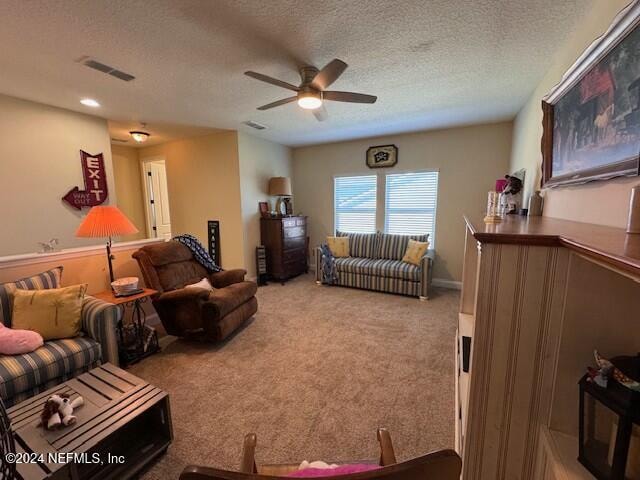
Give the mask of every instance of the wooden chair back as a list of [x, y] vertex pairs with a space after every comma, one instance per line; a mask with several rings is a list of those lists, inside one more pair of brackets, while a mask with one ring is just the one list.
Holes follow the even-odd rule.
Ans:
[[[319, 477], [334, 480], [459, 480], [461, 471], [461, 459], [454, 450], [442, 450], [378, 469], [354, 474], [325, 477]], [[180, 476], [180, 480], [270, 480], [289, 477], [282, 477], [263, 475], [256, 473], [247, 473], [223, 470], [206, 467], [188, 466]]]
[[[381, 450], [379, 464], [381, 468], [353, 474], [318, 477], [333, 480], [460, 480], [462, 463], [460, 458], [454, 450], [443, 450], [434, 452], [409, 460], [397, 463], [389, 434], [385, 429], [379, 429], [378, 434]], [[255, 452], [256, 438], [254, 434], [250, 434], [245, 437], [240, 471], [229, 471], [209, 467], [191, 466], [186, 467], [180, 476], [180, 480], [273, 480], [279, 478], [289, 478], [281, 474], [265, 474], [265, 472], [293, 472], [297, 466], [266, 466], [262, 468], [255, 463]]]

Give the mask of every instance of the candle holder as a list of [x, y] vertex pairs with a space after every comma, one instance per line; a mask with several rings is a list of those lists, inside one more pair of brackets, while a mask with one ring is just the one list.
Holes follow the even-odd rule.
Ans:
[[489, 191], [487, 199], [487, 208], [486, 215], [484, 218], [484, 223], [494, 224], [502, 222], [502, 218], [499, 214], [499, 193], [495, 191]]

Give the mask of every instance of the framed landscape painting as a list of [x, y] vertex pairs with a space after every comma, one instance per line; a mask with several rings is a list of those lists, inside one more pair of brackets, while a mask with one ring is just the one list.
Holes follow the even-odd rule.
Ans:
[[543, 99], [543, 135], [542, 142], [543, 164], [543, 187], [549, 187], [583, 183], [595, 180], [604, 180], [620, 176], [634, 176], [639, 174], [640, 160], [640, 1], [636, 0], [622, 11], [605, 34], [594, 42], [565, 75], [560, 83]]

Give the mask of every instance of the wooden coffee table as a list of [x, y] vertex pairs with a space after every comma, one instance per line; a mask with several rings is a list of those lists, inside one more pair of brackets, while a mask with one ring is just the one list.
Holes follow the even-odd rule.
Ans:
[[[30, 480], [49, 479], [125, 479], [133, 476], [164, 452], [172, 441], [173, 435], [168, 394], [143, 380], [107, 363], [20, 403], [8, 410], [16, 440], [16, 450], [19, 455], [28, 454], [30, 462], [17, 464], [17, 471], [22, 478]], [[42, 408], [48, 397], [55, 393], [66, 393], [72, 398], [83, 396], [84, 405], [76, 410], [77, 423], [48, 432], [39, 425]]]

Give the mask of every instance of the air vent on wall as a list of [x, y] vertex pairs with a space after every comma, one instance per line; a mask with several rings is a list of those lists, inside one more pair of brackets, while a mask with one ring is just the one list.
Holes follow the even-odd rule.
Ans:
[[84, 56], [77, 60], [77, 62], [95, 70], [105, 73], [127, 82], [135, 79], [135, 76], [117, 69], [115, 68], [97, 61], [96, 60], [86, 56]]
[[263, 130], [267, 128], [265, 125], [258, 123], [254, 121], [248, 120], [250, 121], [246, 121], [242, 122], [244, 124], [252, 128], [259, 130]]
[[122, 143], [127, 143], [128, 141], [127, 139], [113, 138], [111, 138], [112, 143], [113, 142]]

